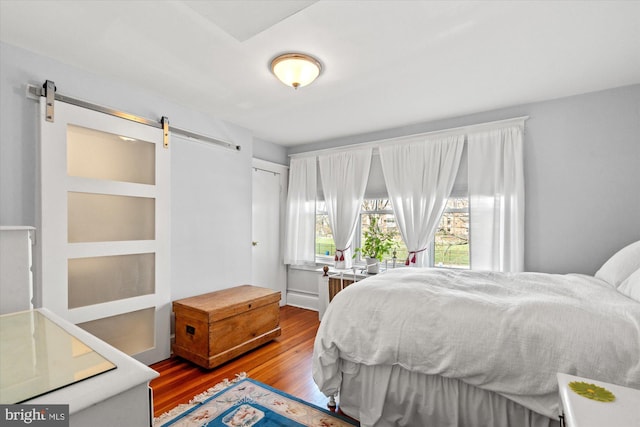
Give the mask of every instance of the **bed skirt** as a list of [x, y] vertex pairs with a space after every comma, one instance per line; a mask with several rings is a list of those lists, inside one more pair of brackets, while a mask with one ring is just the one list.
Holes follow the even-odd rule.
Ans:
[[342, 360], [342, 380], [338, 406], [347, 415], [359, 420], [362, 427], [410, 426], [433, 427], [560, 427], [559, 422], [524, 407], [496, 393], [472, 386], [458, 380], [408, 371], [398, 366], [369, 366], [355, 364]]

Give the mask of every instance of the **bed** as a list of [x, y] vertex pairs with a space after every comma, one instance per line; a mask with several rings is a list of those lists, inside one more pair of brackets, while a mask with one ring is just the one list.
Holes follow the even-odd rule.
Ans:
[[414, 268], [399, 268], [362, 280], [342, 290], [329, 305], [321, 323], [314, 345], [313, 378], [326, 396], [339, 395], [339, 410], [360, 421], [362, 426], [517, 426], [532, 427], [557, 426], [560, 412], [556, 373], [560, 372], [640, 389], [640, 240], [620, 250], [592, 276], [576, 274], [503, 273]]

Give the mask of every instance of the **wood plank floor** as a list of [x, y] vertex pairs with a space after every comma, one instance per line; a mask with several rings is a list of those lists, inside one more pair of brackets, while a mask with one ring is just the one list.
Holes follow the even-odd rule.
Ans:
[[158, 416], [181, 403], [186, 403], [194, 396], [206, 390], [226, 378], [231, 380], [238, 372], [246, 372], [249, 377], [321, 407], [326, 408], [327, 399], [318, 389], [311, 376], [311, 365], [314, 339], [319, 325], [318, 312], [289, 306], [281, 307], [280, 325], [283, 333], [279, 338], [248, 353], [211, 370], [207, 370], [178, 357], [173, 357], [150, 366], [161, 375], [151, 382], [154, 398], [154, 415]]

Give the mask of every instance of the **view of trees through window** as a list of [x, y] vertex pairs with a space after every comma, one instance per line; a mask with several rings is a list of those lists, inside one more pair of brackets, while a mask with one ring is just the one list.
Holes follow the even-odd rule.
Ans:
[[[440, 267], [469, 268], [469, 217], [468, 198], [464, 197], [458, 198], [449, 198], [435, 235], [433, 246], [428, 250], [432, 253], [433, 265]], [[373, 217], [377, 218], [382, 231], [391, 235], [396, 243], [396, 251], [395, 255], [397, 264], [403, 264], [408, 255], [406, 246], [401, 237], [389, 199], [369, 199], [363, 201], [359, 223], [353, 248], [360, 247], [364, 232], [369, 226]], [[316, 226], [316, 255], [322, 257], [332, 256], [335, 252], [335, 246], [324, 202], [319, 201], [317, 205]], [[393, 254], [389, 254], [384, 257], [390, 267], [393, 260]]]
[[316, 205], [316, 236], [315, 240], [316, 252], [316, 256], [332, 256], [335, 252], [336, 247], [335, 246], [327, 212], [326, 211], [326, 206], [324, 201], [318, 201]]
[[[403, 264], [408, 254], [406, 246], [403, 241], [394, 215], [392, 209], [389, 199], [369, 199], [363, 201], [360, 217], [359, 232], [359, 240], [355, 243], [357, 248], [364, 238], [364, 232], [369, 229], [373, 217], [377, 218], [381, 231], [386, 234], [391, 235], [396, 247], [395, 252], [396, 261]], [[384, 255], [384, 259], [393, 262], [394, 253]]]
[[450, 267], [469, 268], [469, 208], [468, 197], [462, 198], [449, 198], [448, 202], [437, 229], [434, 240], [434, 266]]

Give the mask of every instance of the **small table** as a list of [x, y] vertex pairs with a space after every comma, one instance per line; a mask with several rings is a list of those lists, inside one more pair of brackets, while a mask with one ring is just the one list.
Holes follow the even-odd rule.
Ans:
[[[566, 374], [558, 373], [557, 377], [564, 414], [564, 424], [568, 427], [589, 427], [616, 426], [623, 427], [640, 426], [640, 390], [625, 387]], [[607, 389], [615, 395], [615, 400], [611, 402], [599, 402], [579, 395], [569, 388], [568, 384], [573, 381], [579, 381], [594, 384]]]

